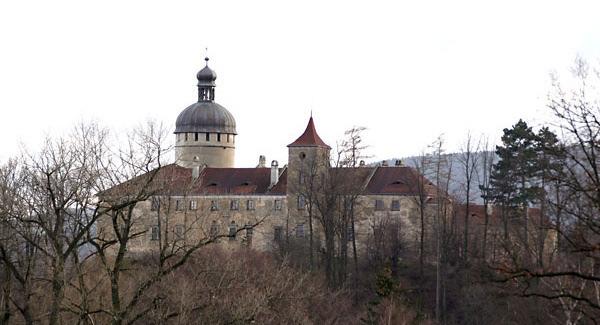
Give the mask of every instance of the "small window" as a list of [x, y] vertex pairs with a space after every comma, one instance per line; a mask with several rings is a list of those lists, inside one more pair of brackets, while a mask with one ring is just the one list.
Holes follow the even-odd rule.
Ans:
[[302, 161], [304, 159], [306, 158], [306, 154], [304, 152], [300, 152], [299, 157]]
[[229, 240], [235, 240], [235, 239], [237, 232], [237, 227], [234, 220], [233, 220], [229, 226], [229, 230], [228, 237], [229, 235]]
[[304, 184], [306, 180], [306, 177], [304, 172], [300, 171], [299, 174], [299, 184]]
[[198, 132], [196, 132], [194, 138], [195, 141], [198, 141], [199, 139]]
[[275, 226], [274, 229], [274, 240], [277, 242], [279, 242], [283, 240], [283, 227], [281, 226]]
[[352, 242], [354, 238], [354, 233], [352, 225], [349, 225], [347, 229], [347, 240], [350, 242]]
[[182, 211], [183, 209], [183, 202], [179, 199], [175, 201], [175, 205], [176, 211]]
[[159, 227], [157, 226], [152, 226], [151, 229], [151, 240], [159, 240]]
[[282, 201], [277, 199], [274, 202], [274, 209], [277, 210], [281, 210], [282, 208]]
[[231, 200], [230, 205], [230, 210], [239, 210], [239, 200], [235, 199], [236, 200]]
[[221, 142], [221, 134], [219, 133], [217, 133], [217, 141], [220, 142]]
[[176, 241], [177, 240], [182, 240], [184, 237], [184, 226], [182, 225], [176, 225], [174, 229], [174, 233]]
[[197, 200], [191, 200], [189, 205], [189, 209], [192, 210], [197, 210]]
[[246, 240], [248, 244], [250, 244], [252, 240], [253, 234], [253, 227], [251, 225], [247, 225], [245, 226], [246, 234]]
[[185, 141], [188, 141], [188, 133], [185, 133]]
[[210, 227], [209, 234], [211, 238], [214, 238], [218, 236], [219, 232], [219, 226], [217, 222], [213, 220]]
[[217, 211], [218, 209], [218, 201], [216, 200], [211, 200], [211, 205], [210, 210], [213, 211]]
[[353, 203], [354, 202], [350, 199], [345, 199], [344, 204], [345, 210], [348, 212], [352, 211]]
[[400, 209], [400, 201], [398, 200], [392, 200], [391, 205], [391, 210], [394, 211], [399, 211]]
[[230, 134], [227, 134], [227, 143], [231, 142], [230, 141]]
[[160, 206], [160, 200], [158, 198], [154, 197], [151, 200], [151, 211], [155, 211], [159, 210]]
[[255, 204], [254, 200], [247, 200], [247, 210], [255, 210]]
[[304, 225], [302, 222], [301, 224], [297, 224], [296, 229], [296, 237], [300, 238], [304, 238], [305, 236], [305, 232]]
[[206, 132], [208, 133], [205, 133], [205, 139], [206, 141], [210, 141], [210, 133]]
[[299, 195], [298, 198], [298, 209], [301, 210], [305, 209], [306, 205], [305, 197], [301, 195]]
[[383, 200], [375, 200], [375, 210], [380, 211], [384, 210], [384, 204]]

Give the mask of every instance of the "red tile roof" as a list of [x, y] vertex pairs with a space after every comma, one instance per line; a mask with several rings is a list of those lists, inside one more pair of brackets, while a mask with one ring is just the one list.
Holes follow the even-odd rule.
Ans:
[[420, 187], [426, 193], [432, 196], [436, 195], [436, 188], [431, 182], [417, 172], [417, 170], [411, 167], [402, 166], [400, 167], [378, 167], [366, 187], [365, 194], [384, 194], [407, 195], [418, 195], [420, 191]]
[[309, 120], [308, 124], [304, 132], [300, 137], [287, 146], [290, 147], [314, 146], [321, 147], [330, 148], [319, 136], [316, 130], [312, 116], [311, 116]]
[[[203, 168], [197, 180], [193, 181], [191, 168], [185, 168], [172, 163], [161, 168], [152, 181], [152, 191], [166, 195], [287, 195], [287, 168], [280, 169], [279, 181], [271, 188], [270, 183], [270, 168]], [[425, 190], [431, 197], [436, 195], [435, 186], [412, 167], [368, 167], [346, 168], [331, 168], [332, 177], [337, 177], [341, 181], [348, 180], [348, 191], [359, 191], [364, 195], [417, 195], [419, 192], [418, 179], [425, 184]], [[136, 184], [142, 183], [154, 171], [133, 179], [113, 188], [111, 192], [119, 189], [120, 193], [124, 187], [134, 189]]]

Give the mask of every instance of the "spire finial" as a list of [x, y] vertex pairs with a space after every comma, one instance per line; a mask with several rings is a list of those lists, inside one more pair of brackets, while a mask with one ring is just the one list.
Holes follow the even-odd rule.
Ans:
[[208, 49], [206, 46], [205, 51], [205, 57], [204, 59], [206, 63], [206, 67], [208, 64], [209, 59], [208, 54]]
[[312, 119], [312, 108], [310, 111], [310, 116]]

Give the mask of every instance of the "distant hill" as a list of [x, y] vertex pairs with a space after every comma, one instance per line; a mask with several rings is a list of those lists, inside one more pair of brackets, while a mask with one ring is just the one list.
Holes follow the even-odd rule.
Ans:
[[[443, 155], [447, 161], [449, 166], [451, 166], [451, 179], [449, 192], [459, 200], [465, 200], [465, 188], [466, 178], [464, 168], [461, 162], [461, 153], [451, 153]], [[477, 169], [473, 178], [471, 186], [471, 202], [482, 203], [481, 193], [479, 189], [479, 180], [483, 174], [483, 168], [482, 163], [485, 152], [475, 152], [473, 157], [478, 160]], [[394, 166], [397, 160], [401, 160], [403, 166], [417, 166], [420, 160], [420, 156], [412, 156], [410, 157], [387, 159], [385, 162], [390, 166]], [[432, 180], [431, 171], [425, 173], [425, 176]], [[380, 165], [384, 161], [380, 161], [371, 165]], [[494, 152], [486, 152], [489, 154]], [[432, 169], [433, 165], [429, 168]]]

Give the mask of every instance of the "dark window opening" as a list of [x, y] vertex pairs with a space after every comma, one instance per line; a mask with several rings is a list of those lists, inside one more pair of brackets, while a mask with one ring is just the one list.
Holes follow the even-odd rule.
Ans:
[[274, 203], [274, 209], [277, 210], [281, 210], [282, 208], [282, 201], [280, 200], [275, 200]]
[[198, 141], [199, 137], [198, 138], [198, 134], [196, 131], [195, 136], [195, 141]]
[[384, 204], [383, 200], [376, 200], [375, 203], [375, 210], [379, 211], [384, 210]]
[[210, 133], [207, 132], [205, 135], [205, 137], [206, 141], [210, 141]]
[[399, 211], [400, 209], [400, 201], [398, 200], [392, 200], [391, 209], [393, 211]]
[[254, 200], [247, 200], [247, 210], [254, 210], [255, 208], [255, 204]]
[[159, 227], [157, 226], [152, 226], [151, 231], [151, 240], [158, 240], [159, 238]]
[[221, 142], [221, 134], [219, 133], [217, 133], [217, 141], [220, 142]]
[[297, 224], [296, 229], [296, 237], [300, 238], [304, 238], [305, 235], [304, 224]]
[[230, 205], [230, 210], [239, 210], [239, 200], [231, 200]]
[[274, 240], [277, 242], [279, 242], [283, 240], [283, 227], [281, 226], [275, 226], [274, 229]]
[[298, 209], [301, 210], [305, 209], [306, 203], [305, 197], [301, 195], [299, 196], [298, 197]]
[[237, 227], [234, 220], [233, 220], [229, 226], [229, 240], [235, 240], [236, 238], [237, 231]]
[[210, 210], [213, 211], [217, 211], [218, 209], [218, 201], [214, 200], [211, 201], [211, 206]]

